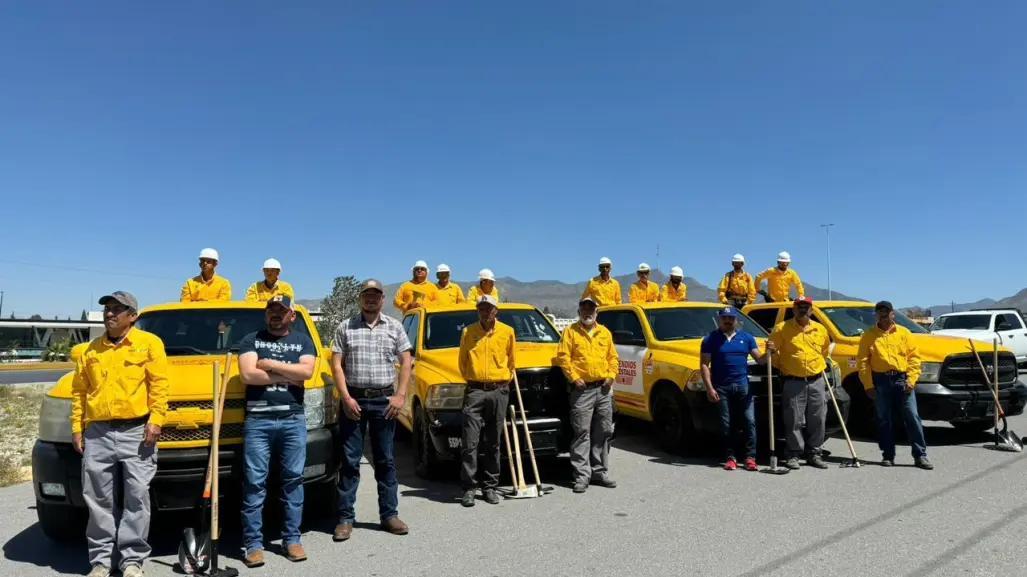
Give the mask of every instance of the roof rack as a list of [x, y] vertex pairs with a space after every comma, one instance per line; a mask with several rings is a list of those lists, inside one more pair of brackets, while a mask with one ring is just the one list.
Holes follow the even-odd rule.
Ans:
[[1015, 311], [1021, 315], [1025, 314], [1016, 307], [987, 307], [985, 308], [976, 308], [970, 309], [965, 312], [988, 311]]

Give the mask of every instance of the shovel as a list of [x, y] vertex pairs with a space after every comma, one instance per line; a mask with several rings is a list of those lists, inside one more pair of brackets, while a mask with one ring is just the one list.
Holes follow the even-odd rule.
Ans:
[[764, 473], [783, 475], [789, 473], [789, 469], [778, 466], [778, 460], [775, 447], [774, 414], [773, 405], [772, 368], [771, 356], [771, 352], [767, 351], [766, 355], [767, 359], [767, 400], [768, 406], [769, 438], [770, 464], [769, 468], [761, 470]]
[[[994, 375], [993, 380], [988, 377], [987, 371], [975, 347], [972, 339], [968, 339], [971, 348], [993, 397], [995, 405], [995, 444], [991, 448], [995, 450], [1011, 452], [1021, 452], [1024, 446], [1022, 440], [1015, 432], [1009, 431], [1006, 416], [1001, 406], [998, 395], [998, 381], [999, 377], [998, 362], [998, 346], [997, 339], [993, 339], [993, 359]], [[1002, 423], [1002, 429], [999, 431], [999, 422], [1000, 418]]]

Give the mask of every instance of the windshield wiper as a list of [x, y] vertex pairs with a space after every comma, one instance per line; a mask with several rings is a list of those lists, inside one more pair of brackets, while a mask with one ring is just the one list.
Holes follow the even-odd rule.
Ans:
[[166, 354], [188, 354], [207, 355], [208, 352], [195, 347], [182, 345], [176, 346], [166, 346], [165, 349]]

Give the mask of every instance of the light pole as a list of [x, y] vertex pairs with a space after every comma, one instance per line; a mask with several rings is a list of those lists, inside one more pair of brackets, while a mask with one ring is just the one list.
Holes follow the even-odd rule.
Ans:
[[828, 300], [833, 300], [833, 294], [831, 280], [831, 263], [830, 240], [829, 229], [835, 225], [832, 223], [830, 224], [820, 224], [821, 227], [825, 228], [827, 243], [827, 251], [828, 273], [828, 289], [829, 295]]

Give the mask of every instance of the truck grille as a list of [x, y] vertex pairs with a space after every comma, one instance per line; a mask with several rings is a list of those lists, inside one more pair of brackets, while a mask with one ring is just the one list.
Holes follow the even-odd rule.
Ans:
[[[168, 409], [169, 411], [187, 408], [209, 410], [213, 410], [213, 401], [209, 399], [207, 400], [183, 401], [172, 401], [168, 403]], [[225, 409], [245, 409], [246, 402], [244, 398], [230, 398], [225, 400], [224, 405]]]
[[[532, 368], [517, 370], [517, 378], [525, 412], [528, 418], [537, 417], [554, 417], [563, 418], [569, 409], [567, 382], [560, 368]], [[516, 407], [516, 393], [512, 391], [509, 403]], [[520, 412], [518, 408], [518, 417]]]
[[[972, 353], [960, 353], [947, 356], [941, 369], [939, 380], [941, 385], [953, 390], [987, 390], [988, 384], [984, 377], [975, 357]], [[1011, 353], [999, 352], [999, 389], [1015, 386], [1018, 376], [1018, 372], [1015, 355]], [[989, 372], [989, 378], [993, 373], [993, 353], [979, 353], [983, 364]]]
[[[170, 427], [163, 428], [159, 440], [161, 442], [177, 442], [211, 440], [212, 430], [212, 425], [200, 426], [195, 429], [178, 429]], [[220, 429], [219, 440], [234, 438], [238, 439], [243, 437], [243, 423], [222, 423]]]

